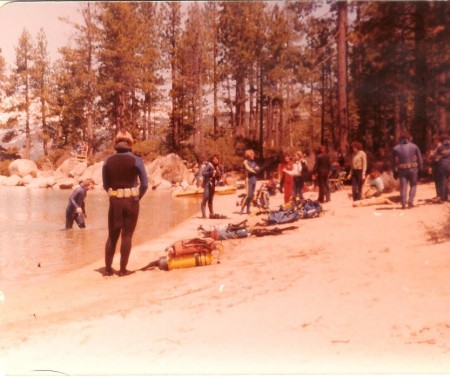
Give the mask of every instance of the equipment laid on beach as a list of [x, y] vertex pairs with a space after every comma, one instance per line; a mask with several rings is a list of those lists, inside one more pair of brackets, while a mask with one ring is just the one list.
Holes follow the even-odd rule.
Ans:
[[322, 212], [322, 207], [320, 203], [319, 202], [307, 199], [307, 200], [303, 202], [299, 211], [300, 213], [300, 218], [305, 219], [311, 218], [319, 216]]
[[269, 212], [267, 221], [268, 225], [283, 224], [290, 223], [296, 221], [300, 218], [300, 214], [299, 211], [292, 209], [288, 210], [271, 211]]
[[280, 228], [276, 227], [272, 229], [252, 229], [251, 234], [257, 236], [255, 237], [260, 237], [272, 235], [279, 235], [283, 233], [284, 231], [298, 229], [298, 227], [296, 226], [289, 226], [284, 228]]
[[[181, 189], [172, 192], [172, 197], [199, 196], [203, 195], [204, 188], [203, 190], [202, 186], [197, 188], [193, 188]], [[225, 195], [232, 194], [236, 193], [238, 187], [234, 186], [230, 186], [224, 185], [226, 186], [219, 186], [215, 187], [215, 194], [220, 195]]]
[[248, 228], [247, 224], [247, 220], [243, 220], [243, 221], [237, 224], [232, 224], [215, 226], [210, 229], [212, 230], [206, 230], [200, 225], [197, 230], [203, 235], [203, 237], [211, 238], [215, 240], [224, 240], [242, 238], [248, 237], [252, 233]]
[[174, 243], [166, 249], [167, 255], [170, 257], [174, 257], [182, 255], [200, 253], [213, 253], [216, 249], [216, 245], [214, 239], [208, 238], [192, 238], [194, 239], [179, 240]]
[[195, 238], [193, 239], [181, 240], [177, 241], [166, 249], [167, 255], [162, 257], [155, 261], [150, 262], [147, 266], [140, 269], [142, 270], [146, 270], [158, 267], [159, 269], [169, 271], [175, 269], [203, 266], [215, 263], [220, 263], [220, 256], [223, 251], [223, 245], [209, 238]]

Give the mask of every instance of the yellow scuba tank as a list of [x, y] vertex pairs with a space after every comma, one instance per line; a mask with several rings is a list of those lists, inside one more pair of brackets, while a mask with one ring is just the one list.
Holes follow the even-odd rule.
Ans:
[[167, 269], [169, 270], [183, 268], [203, 266], [212, 264], [213, 257], [211, 253], [196, 253], [194, 254], [184, 255], [176, 257], [167, 257]]
[[159, 258], [158, 260], [150, 262], [147, 266], [141, 268], [142, 271], [156, 267], [160, 269], [168, 271], [170, 270], [184, 268], [194, 267], [210, 265], [214, 263], [220, 263], [220, 257], [224, 249], [222, 244], [216, 242], [213, 250], [209, 251], [194, 252], [189, 254], [181, 254], [175, 255], [171, 247], [167, 249], [168, 253], [167, 255]]
[[223, 251], [223, 246], [220, 244], [216, 244], [216, 249], [211, 252], [200, 252], [191, 254], [187, 254], [175, 256], [169, 256], [161, 257], [158, 262], [158, 267], [163, 270], [169, 270], [210, 265], [213, 263], [220, 263], [220, 255]]

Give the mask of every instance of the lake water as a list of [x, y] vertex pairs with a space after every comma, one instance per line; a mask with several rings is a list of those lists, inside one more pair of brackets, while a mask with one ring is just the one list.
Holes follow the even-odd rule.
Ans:
[[[107, 237], [107, 215], [109, 203], [108, 196], [103, 190], [97, 189], [88, 192], [86, 200], [86, 229], [79, 229], [75, 222], [73, 230], [65, 230], [65, 212], [72, 190], [31, 189], [24, 187], [0, 187], [0, 291], [5, 288], [43, 280], [50, 276], [79, 268], [95, 261], [99, 261], [99, 268], [103, 267], [104, 247]], [[170, 192], [161, 192], [149, 190], [141, 201], [139, 220], [133, 239], [133, 246], [145, 243], [160, 235], [199, 211], [200, 199], [172, 198]], [[116, 250], [115, 263], [119, 254], [120, 241]]]

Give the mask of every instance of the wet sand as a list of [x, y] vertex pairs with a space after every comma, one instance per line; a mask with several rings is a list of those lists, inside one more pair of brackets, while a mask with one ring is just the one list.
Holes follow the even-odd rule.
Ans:
[[[140, 271], [123, 278], [102, 276], [103, 260], [45, 282], [27, 287], [18, 292], [4, 292], [0, 299], [0, 374], [27, 375], [64, 373], [72, 375], [187, 374], [426, 373], [450, 373], [450, 287], [448, 280], [450, 269], [449, 242], [429, 243], [427, 228], [437, 229], [448, 219], [450, 204], [426, 205], [421, 200], [435, 196], [433, 185], [425, 184], [418, 187], [416, 208], [404, 210], [388, 205], [353, 208], [348, 187], [332, 194], [332, 201], [324, 204], [324, 215], [318, 218], [296, 221], [298, 228], [277, 236], [223, 241], [224, 249], [221, 264], [169, 271]], [[200, 219], [197, 214], [157, 239], [132, 249], [129, 268], [137, 269], [163, 255], [165, 248], [178, 239], [197, 237], [197, 227], [239, 222], [248, 217], [250, 226], [262, 220], [260, 216], [239, 216], [235, 195], [215, 197], [216, 212], [228, 215], [229, 219], [220, 220]], [[282, 194], [272, 199], [272, 208], [281, 203]], [[118, 253], [113, 267], [118, 268]], [[317, 193], [307, 193], [314, 199]]]

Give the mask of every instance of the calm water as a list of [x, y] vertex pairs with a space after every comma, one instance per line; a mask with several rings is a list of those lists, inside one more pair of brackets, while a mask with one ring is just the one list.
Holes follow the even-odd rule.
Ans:
[[[75, 269], [99, 260], [99, 268], [103, 267], [104, 247], [107, 236], [107, 224], [108, 196], [103, 190], [97, 189], [88, 192], [86, 202], [87, 220], [86, 218], [87, 229], [80, 230], [75, 223], [72, 230], [65, 231], [65, 210], [72, 190], [31, 189], [20, 187], [0, 187], [0, 291], [8, 286], [15, 286], [45, 279], [52, 275]], [[134, 246], [147, 242], [181, 222], [199, 210], [199, 199], [172, 199], [170, 193], [149, 190], [141, 201], [140, 214], [137, 227], [133, 239]], [[115, 262], [119, 252], [117, 247]]]

